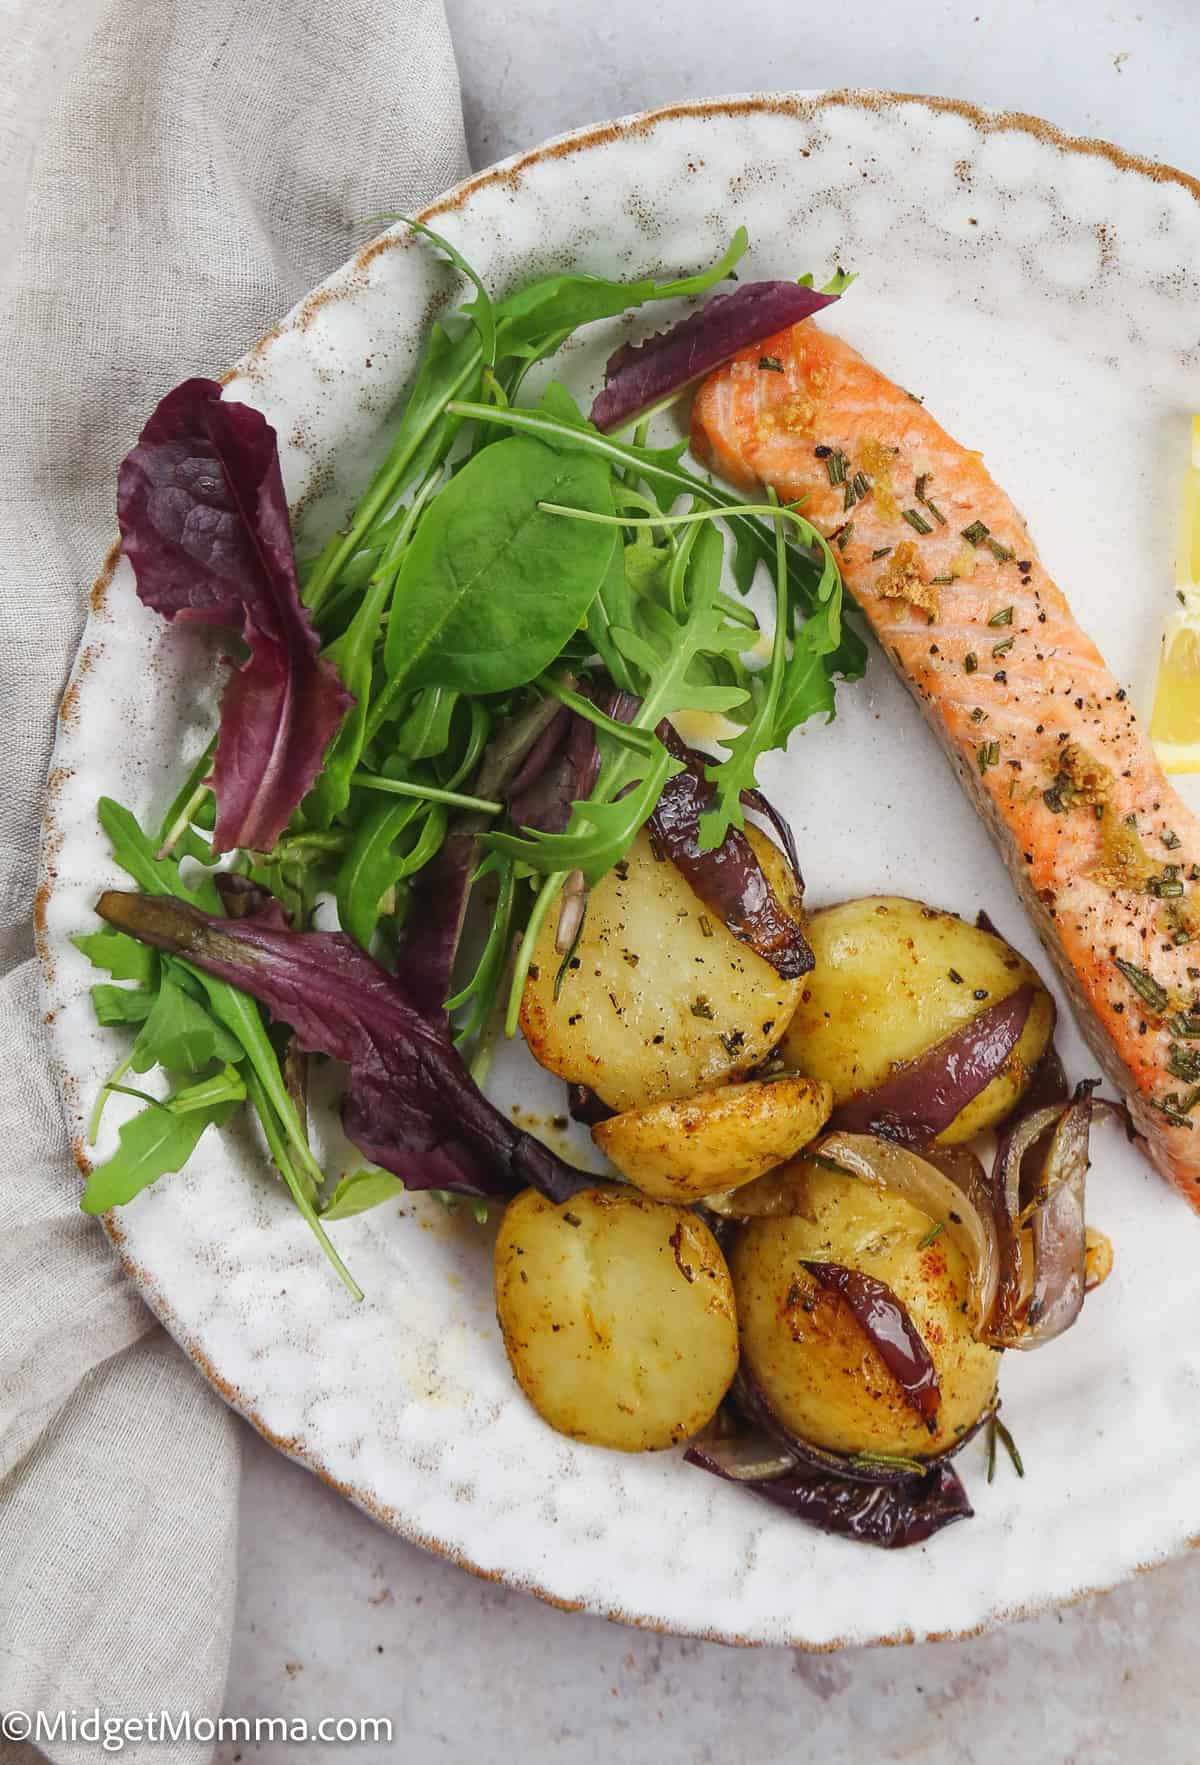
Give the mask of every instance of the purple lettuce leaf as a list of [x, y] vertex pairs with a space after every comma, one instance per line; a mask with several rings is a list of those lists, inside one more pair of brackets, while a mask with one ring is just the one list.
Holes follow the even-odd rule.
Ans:
[[118, 512], [123, 551], [133, 566], [140, 600], [165, 617], [231, 629], [244, 637], [250, 654], [231, 676], [223, 695], [214, 770], [217, 811], [213, 850], [270, 850], [320, 770], [325, 750], [352, 701], [331, 664], [318, 657], [319, 639], [300, 597], [275, 432], [258, 411], [240, 403], [223, 401], [218, 383], [198, 378], [187, 380], [164, 397], [119, 469]]
[[[410, 1002], [426, 1017], [444, 1016], [444, 1002], [451, 993], [453, 972], [481, 852], [481, 836], [490, 823], [487, 815], [465, 810], [453, 816], [443, 843], [431, 861], [414, 876], [399, 965]], [[490, 742], [470, 787], [477, 796], [489, 798], [515, 788], [517, 779], [535, 777], [548, 763], [564, 733], [566, 710], [547, 699], [503, 723]]]
[[279, 927], [274, 916], [222, 919], [171, 898], [108, 891], [98, 904], [99, 917], [153, 946], [168, 951], [250, 995], [291, 1028], [296, 1045], [305, 1053], [321, 1053], [342, 1061], [348, 1069], [341, 1108], [344, 1130], [370, 1161], [398, 1175], [410, 1191], [433, 1188], [474, 1196], [509, 1196], [528, 1184], [558, 1204], [594, 1182], [513, 1124], [482, 1096], [453, 1047], [444, 1016], [432, 1021], [415, 1008], [401, 983], [343, 933], [298, 932]]
[[606, 367], [606, 385], [594, 401], [590, 413], [592, 424], [606, 432], [628, 425], [647, 410], [718, 367], [744, 348], [759, 343], [830, 305], [838, 297], [789, 281], [763, 281], [743, 284], [734, 291], [716, 297], [666, 331], [635, 345], [626, 343], [613, 354]]

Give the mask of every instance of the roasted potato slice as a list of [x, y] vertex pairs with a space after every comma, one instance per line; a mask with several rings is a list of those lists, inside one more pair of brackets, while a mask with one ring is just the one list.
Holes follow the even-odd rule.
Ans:
[[1038, 989], [1020, 1039], [1003, 1070], [938, 1137], [943, 1144], [959, 1143], [1004, 1119], [1019, 1101], [1054, 1030], [1054, 1003], [1031, 965], [1000, 937], [967, 924], [956, 916], [905, 898], [877, 896], [844, 902], [812, 914], [808, 930], [817, 966], [803, 981], [801, 997], [783, 1044], [785, 1063], [833, 1086], [835, 1107], [883, 1082], [896, 1065], [913, 1060], [976, 1015], [1028, 983]]
[[592, 1127], [592, 1139], [628, 1180], [648, 1195], [686, 1203], [696, 1201], [715, 1190], [733, 1190], [787, 1160], [812, 1140], [829, 1117], [832, 1107], [832, 1087], [820, 1081], [792, 1077], [727, 1085], [684, 1100], [662, 1102], [616, 1115]]
[[[537, 940], [522, 1005], [521, 1027], [535, 1059], [565, 1079], [590, 1086], [610, 1108], [623, 1111], [663, 1099], [684, 1097], [747, 1073], [777, 1044], [799, 1000], [805, 980], [786, 981], [707, 910], [673, 864], [655, 858], [647, 831], [641, 831], [626, 858], [592, 890], [579, 946], [557, 982], [563, 959], [556, 951], [553, 913]], [[746, 833], [782, 905], [799, 921], [803, 916], [798, 887], [785, 855], [764, 835], [749, 826]]]
[[[933, 1222], [913, 1204], [865, 1182], [807, 1162], [803, 1168], [806, 1191], [803, 1214], [753, 1219], [740, 1230], [731, 1258], [745, 1364], [784, 1426], [818, 1446], [844, 1453], [926, 1456], [953, 1445], [993, 1400], [1000, 1356], [973, 1337], [966, 1262], [944, 1231], [928, 1242]], [[904, 1396], [845, 1302], [819, 1284], [802, 1266], [807, 1261], [838, 1263], [884, 1280], [905, 1307], [933, 1358], [942, 1394], [935, 1434], [904, 1400]]]
[[655, 1201], [622, 1184], [601, 1183], [557, 1207], [530, 1189], [509, 1203], [494, 1250], [497, 1314], [513, 1373], [533, 1406], [557, 1431], [592, 1444], [628, 1451], [657, 1450], [683, 1442], [711, 1419], [734, 1375], [738, 1357], [737, 1325], [729, 1270], [713, 1234], [692, 1212]]

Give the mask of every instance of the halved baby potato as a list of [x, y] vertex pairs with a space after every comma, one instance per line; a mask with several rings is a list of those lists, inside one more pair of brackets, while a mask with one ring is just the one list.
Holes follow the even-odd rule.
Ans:
[[[537, 941], [522, 1002], [521, 1027], [535, 1059], [565, 1080], [588, 1085], [612, 1109], [623, 1111], [667, 1098], [681, 1098], [748, 1073], [776, 1046], [799, 1000], [805, 980], [785, 980], [706, 908], [673, 863], [655, 858], [648, 833], [643, 829], [624, 860], [591, 891], [581, 938], [559, 981], [563, 958], [555, 949], [555, 915], [551, 913]], [[804, 921], [800, 892], [786, 856], [764, 834], [749, 826], [746, 833], [783, 908], [798, 921]]]
[[1008, 1116], [1027, 1087], [1054, 1029], [1054, 1003], [1030, 964], [998, 936], [975, 927], [951, 914], [905, 898], [876, 896], [848, 901], [812, 914], [808, 935], [816, 960], [814, 971], [803, 979], [801, 997], [783, 1043], [785, 1064], [833, 1086], [835, 1107], [880, 1084], [899, 1065], [913, 1060], [962, 1025], [1028, 983], [1037, 990], [1021, 1036], [1002, 1072], [962, 1110], [938, 1138], [943, 1145], [964, 1141]]
[[591, 1444], [628, 1451], [658, 1450], [684, 1442], [713, 1417], [734, 1375], [738, 1359], [738, 1333], [731, 1278], [723, 1255], [711, 1231], [690, 1211], [655, 1201], [622, 1184], [600, 1183], [558, 1207], [533, 1190], [525, 1190], [507, 1206], [495, 1248], [496, 1311], [513, 1373], [537, 1412], [559, 1432]]
[[[838, 1452], [926, 1457], [954, 1445], [994, 1399], [1000, 1352], [975, 1340], [968, 1300], [968, 1270], [963, 1255], [944, 1230], [929, 1241], [934, 1222], [910, 1202], [872, 1184], [805, 1161], [802, 1213], [752, 1219], [739, 1232], [731, 1259], [745, 1365], [784, 1427], [816, 1445]], [[835, 1263], [865, 1272], [886, 1283], [906, 1309], [932, 1357], [941, 1391], [936, 1430], [931, 1435], [842, 1298], [821, 1286], [803, 1265], [810, 1261]]]
[[735, 1189], [789, 1159], [812, 1140], [830, 1116], [833, 1089], [822, 1081], [790, 1077], [727, 1085], [684, 1100], [667, 1101], [624, 1112], [593, 1126], [592, 1139], [626, 1178], [645, 1193], [667, 1200], [694, 1202], [713, 1192]]

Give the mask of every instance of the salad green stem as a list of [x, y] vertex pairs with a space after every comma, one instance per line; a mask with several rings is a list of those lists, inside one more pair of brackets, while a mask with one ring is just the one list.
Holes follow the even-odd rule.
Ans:
[[493, 816], [503, 813], [505, 807], [503, 803], [433, 786], [358, 772], [352, 776], [352, 785], [406, 797], [410, 797]]
[[99, 1090], [87, 1124], [87, 1143], [92, 1146], [96, 1143], [103, 1113], [108, 1097], [117, 1086], [118, 1082], [131, 1067], [136, 1051], [135, 1046], [124, 1060], [119, 1063]]
[[517, 1031], [524, 984], [538, 936], [548, 913], [566, 881], [568, 870], [548, 874], [543, 880], [534, 901], [516, 956], [505, 1018], [504, 1029], [506, 1037], [512, 1038]]
[[329, 1238], [321, 1222], [293, 1161], [291, 1151], [271, 1099], [252, 1064], [246, 1071], [247, 1094], [259, 1116], [272, 1157], [292, 1194], [293, 1200], [352, 1298], [360, 1303], [365, 1296]]

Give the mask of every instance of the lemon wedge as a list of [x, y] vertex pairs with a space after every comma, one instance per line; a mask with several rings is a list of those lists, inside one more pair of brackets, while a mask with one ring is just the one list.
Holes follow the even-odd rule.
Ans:
[[1162, 766], [1167, 773], [1200, 772], [1200, 416], [1193, 417], [1190, 462], [1185, 473], [1176, 561], [1176, 608], [1165, 624], [1149, 732]]

